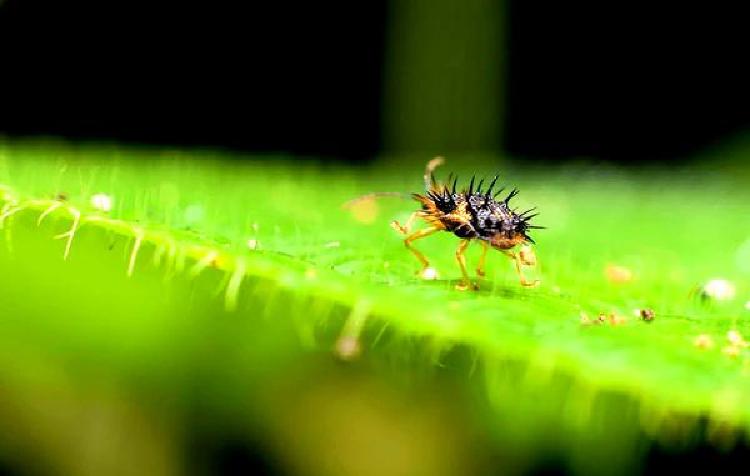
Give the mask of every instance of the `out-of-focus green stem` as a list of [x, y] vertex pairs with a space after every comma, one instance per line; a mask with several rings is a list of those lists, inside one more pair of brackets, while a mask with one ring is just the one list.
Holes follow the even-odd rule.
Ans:
[[501, 144], [503, 100], [504, 37], [503, 33], [505, 6], [504, 0], [471, 0], [464, 2], [445, 0], [395, 0], [391, 2], [385, 60], [384, 123], [384, 144], [386, 149], [392, 152], [446, 153], [460, 151], [496, 151]]

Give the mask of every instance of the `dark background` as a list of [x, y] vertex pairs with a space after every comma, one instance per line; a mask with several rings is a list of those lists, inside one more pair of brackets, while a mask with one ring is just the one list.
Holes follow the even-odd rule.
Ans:
[[[383, 60], [392, 4], [385, 2], [206, 2], [199, 6], [164, 1], [0, 0], [0, 133], [12, 136], [44, 135], [170, 145], [230, 147], [246, 151], [279, 151], [360, 161], [386, 152], [382, 138]], [[543, 2], [511, 0], [504, 3], [506, 56], [502, 85], [503, 104], [486, 104], [503, 110], [503, 150], [518, 156], [548, 160], [584, 156], [621, 161], [679, 161], [745, 129], [750, 121], [748, 96], [746, 17], [743, 7], [715, 2], [669, 4], [662, 2]]]

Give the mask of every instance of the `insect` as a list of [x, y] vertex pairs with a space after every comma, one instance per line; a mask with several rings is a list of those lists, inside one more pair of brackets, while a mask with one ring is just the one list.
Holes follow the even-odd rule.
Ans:
[[[394, 220], [390, 225], [405, 237], [404, 244], [417, 258], [422, 267], [418, 274], [427, 280], [435, 276], [426, 257], [414, 247], [413, 242], [441, 231], [449, 232], [461, 239], [455, 254], [463, 279], [456, 286], [457, 290], [478, 289], [477, 285], [471, 281], [467, 271], [465, 253], [472, 240], [478, 240], [482, 248], [476, 272], [480, 277], [485, 275], [485, 259], [490, 247], [498, 250], [513, 260], [522, 286], [535, 286], [540, 281], [525, 279], [522, 267], [536, 265], [536, 259], [529, 245], [536, 242], [526, 233], [531, 229], [541, 229], [545, 227], [530, 224], [530, 220], [537, 215], [534, 208], [518, 213], [508, 204], [519, 192], [514, 188], [503, 198], [496, 198], [504, 191], [503, 187], [493, 193], [498, 175], [483, 190], [484, 178], [475, 186], [475, 176], [471, 180], [468, 188], [457, 190], [458, 176], [449, 175], [446, 185], [437, 183], [433, 171], [445, 161], [439, 157], [428, 162], [424, 175], [425, 192], [411, 194], [412, 198], [421, 204], [421, 209], [414, 211], [404, 225]], [[413, 222], [420, 217], [429, 226], [412, 232]]]

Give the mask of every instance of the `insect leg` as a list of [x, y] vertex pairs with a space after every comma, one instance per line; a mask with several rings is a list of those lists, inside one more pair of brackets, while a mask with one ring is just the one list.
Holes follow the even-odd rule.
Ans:
[[523, 262], [521, 258], [518, 254], [504, 249], [503, 253], [510, 258], [513, 259], [516, 269], [518, 275], [522, 286], [532, 287], [537, 285], [540, 281], [538, 279], [530, 280], [532, 281], [527, 280], [523, 274], [522, 267]]
[[422, 265], [422, 269], [418, 274], [421, 276], [426, 276], [425, 272], [429, 267], [429, 262], [423, 254], [413, 247], [411, 243], [416, 240], [423, 238], [441, 230], [441, 227], [433, 226], [415, 232], [408, 236], [404, 241], [405, 246], [415, 255]]
[[471, 283], [468, 273], [466, 269], [466, 259], [464, 255], [465, 251], [470, 243], [470, 240], [462, 240], [456, 250], [456, 259], [458, 263], [461, 270], [462, 276], [462, 281], [456, 285], [456, 289], [462, 291], [469, 289], [470, 287], [475, 290], [479, 288], [475, 284]]
[[477, 275], [481, 277], [485, 277], [485, 262], [487, 253], [489, 246], [487, 242], [483, 240], [479, 240], [482, 246], [482, 250], [476, 271]]
[[398, 232], [404, 235], [408, 235], [415, 219], [419, 216], [419, 211], [414, 211], [409, 217], [403, 226], [396, 220], [391, 221], [391, 227]]

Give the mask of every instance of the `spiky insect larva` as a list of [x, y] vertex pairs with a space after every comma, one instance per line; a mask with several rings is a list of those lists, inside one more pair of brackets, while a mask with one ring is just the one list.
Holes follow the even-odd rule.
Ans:
[[[460, 290], [477, 289], [477, 285], [471, 282], [466, 267], [465, 251], [472, 240], [480, 240], [482, 251], [476, 271], [479, 276], [485, 276], [484, 266], [487, 250], [491, 247], [500, 251], [513, 260], [522, 286], [532, 286], [538, 284], [538, 280], [529, 281], [523, 275], [522, 266], [535, 265], [535, 257], [527, 245], [536, 243], [527, 235], [527, 230], [545, 228], [528, 223], [536, 214], [532, 212], [535, 208], [519, 213], [509, 207], [509, 201], [519, 193], [517, 189], [511, 190], [505, 198], [497, 199], [504, 189], [493, 192], [498, 176], [493, 179], [487, 188], [483, 190], [484, 179], [475, 186], [475, 177], [472, 177], [468, 189], [456, 190], [457, 177], [453, 177], [453, 182], [449, 188], [450, 174], [446, 184], [438, 184], [433, 174], [434, 169], [443, 163], [443, 158], [436, 158], [428, 163], [424, 174], [425, 194], [413, 193], [412, 197], [421, 204], [421, 209], [413, 213], [403, 227], [397, 220], [391, 223], [394, 229], [405, 235], [404, 244], [416, 257], [422, 265], [420, 275], [424, 277], [434, 273], [425, 256], [413, 246], [413, 242], [441, 231], [451, 232], [461, 239], [456, 252], [456, 258], [462, 274], [462, 280], [455, 288]], [[429, 226], [411, 233], [411, 227], [416, 217], [424, 220]], [[523, 247], [518, 252], [513, 250], [517, 246]]]

